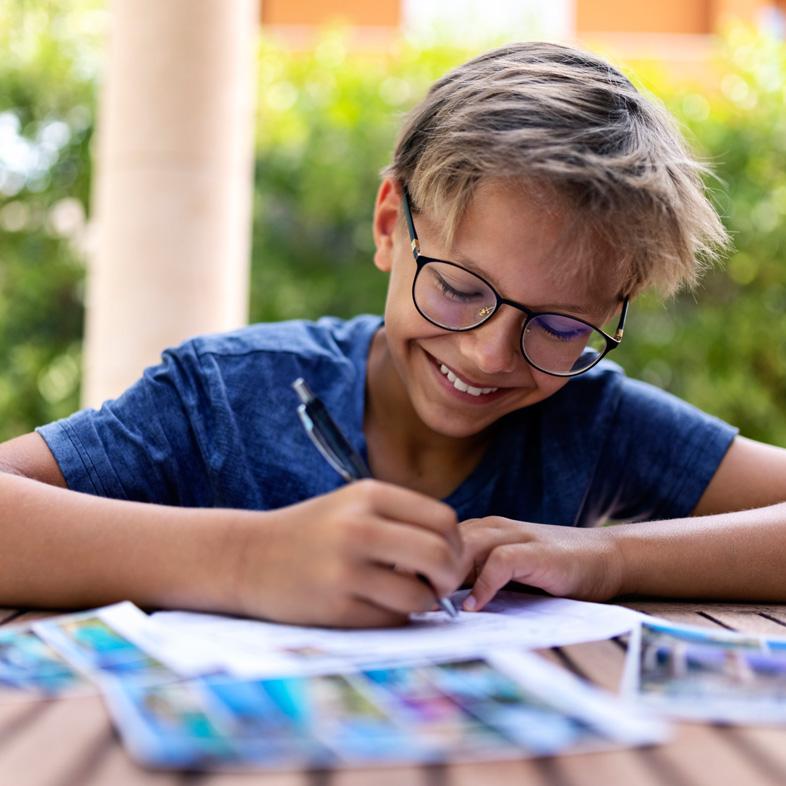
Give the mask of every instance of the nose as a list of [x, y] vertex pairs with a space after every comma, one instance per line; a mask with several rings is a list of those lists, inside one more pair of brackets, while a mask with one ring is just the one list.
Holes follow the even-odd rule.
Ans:
[[520, 351], [521, 326], [523, 318], [511, 309], [502, 309], [487, 322], [475, 329], [463, 334], [465, 344], [463, 348], [465, 355], [480, 372], [489, 375], [512, 373], [519, 364], [525, 362]]

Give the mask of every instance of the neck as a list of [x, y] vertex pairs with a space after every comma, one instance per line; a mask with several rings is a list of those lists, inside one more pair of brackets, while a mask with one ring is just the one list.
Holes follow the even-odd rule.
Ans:
[[432, 430], [421, 420], [413, 406], [389, 352], [383, 327], [375, 335], [370, 348], [367, 371], [365, 419], [364, 424], [371, 468], [375, 477], [428, 493], [437, 497], [445, 497], [471, 472], [480, 460], [491, 436], [487, 432], [462, 438], [449, 437]]

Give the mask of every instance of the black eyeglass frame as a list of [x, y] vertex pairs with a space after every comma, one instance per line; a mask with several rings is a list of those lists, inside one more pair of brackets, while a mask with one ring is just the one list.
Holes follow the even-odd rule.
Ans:
[[[436, 326], [454, 332], [468, 332], [489, 321], [499, 310], [501, 305], [507, 305], [524, 313], [526, 317], [523, 324], [519, 341], [519, 347], [522, 355], [527, 362], [542, 373], [558, 377], [573, 377], [587, 372], [600, 362], [609, 352], [619, 347], [622, 340], [630, 299], [624, 295], [619, 320], [613, 336], [584, 319], [564, 312], [539, 312], [531, 309], [521, 303], [502, 297], [485, 278], [457, 263], [427, 256], [421, 253], [419, 240], [414, 224], [407, 187], [402, 185], [402, 196], [405, 217], [409, 231], [410, 243], [417, 269], [412, 283], [412, 297], [414, 306], [424, 319]], [[415, 289], [418, 277], [425, 266], [432, 262], [436, 262], [458, 268], [474, 276], [484, 283], [494, 295], [496, 301], [493, 309], [476, 324], [465, 328], [452, 328], [437, 322], [422, 311], [415, 296]], [[554, 316], [572, 319], [586, 325], [603, 336], [606, 342], [604, 350], [589, 366], [576, 371], [560, 372], [548, 371], [531, 360], [527, 355], [524, 348], [524, 335], [530, 320], [540, 316]]]

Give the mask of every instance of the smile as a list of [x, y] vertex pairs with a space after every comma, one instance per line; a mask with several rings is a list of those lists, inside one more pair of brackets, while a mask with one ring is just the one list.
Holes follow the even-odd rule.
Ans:
[[470, 385], [459, 377], [444, 364], [439, 364], [439, 371], [450, 381], [457, 390], [464, 392], [477, 397], [495, 392], [500, 389], [496, 387], [481, 388]]

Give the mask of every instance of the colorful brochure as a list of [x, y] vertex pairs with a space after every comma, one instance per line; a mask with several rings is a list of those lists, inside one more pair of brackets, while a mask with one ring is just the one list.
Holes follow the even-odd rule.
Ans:
[[150, 767], [194, 770], [291, 768], [412, 763], [529, 757], [660, 742], [667, 731], [660, 721], [644, 717], [615, 698], [601, 693], [534, 655], [502, 651], [493, 657], [414, 663], [349, 672], [254, 679], [213, 676], [160, 685], [114, 680], [103, 682], [105, 698], [128, 751], [139, 762]]
[[[97, 681], [108, 676], [152, 682], [159, 682], [197, 674], [212, 673], [218, 670], [212, 660], [201, 652], [200, 648], [191, 646], [189, 636], [169, 632], [130, 602], [124, 602], [89, 611], [49, 618], [33, 623], [32, 630], [72, 666], [90, 678]], [[177, 641], [178, 655], [176, 660], [170, 659], [167, 653]]]
[[0, 703], [11, 701], [33, 699], [50, 699], [95, 691], [80, 674], [48, 644], [31, 631], [29, 624], [0, 628]]
[[625, 695], [673, 717], [690, 720], [753, 724], [786, 724], [786, 639], [753, 636], [720, 630], [673, 624], [666, 621], [644, 621], [631, 637], [623, 685]]

